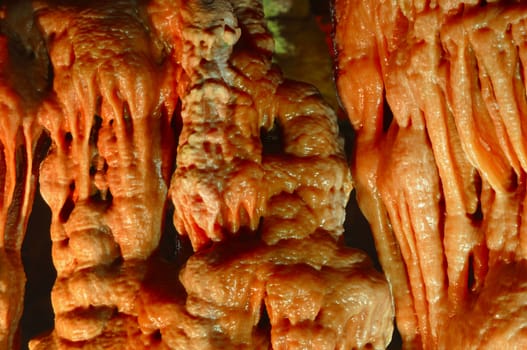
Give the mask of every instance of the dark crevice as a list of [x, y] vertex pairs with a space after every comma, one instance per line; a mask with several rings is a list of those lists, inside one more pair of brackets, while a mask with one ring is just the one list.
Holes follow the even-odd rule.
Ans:
[[110, 205], [111, 204], [113, 200], [113, 196], [110, 189], [108, 188], [109, 189], [102, 190], [98, 190], [92, 195], [91, 195], [90, 199], [93, 203]]
[[269, 332], [271, 329], [271, 325], [270, 320], [265, 304], [262, 303], [261, 308], [260, 317], [259, 321], [257, 325], [257, 329], [258, 329], [265, 332]]
[[73, 136], [71, 132], [66, 132], [64, 135], [65, 146], [68, 148], [70, 147], [73, 140]]
[[344, 149], [349, 166], [352, 159], [353, 149], [353, 145], [355, 137], [355, 133], [353, 128], [351, 124], [348, 120], [343, 118], [339, 118], [338, 122], [339, 128], [339, 135], [343, 138], [344, 142]]
[[158, 248], [158, 255], [163, 259], [167, 261], [175, 261], [177, 257], [177, 247], [176, 240], [178, 235], [172, 222], [173, 208], [172, 202], [168, 201], [167, 206], [168, 207], [165, 211], [163, 228], [161, 233], [160, 242]]
[[344, 228], [345, 232], [344, 236], [346, 245], [363, 250], [370, 256], [373, 261], [376, 268], [380, 271], [381, 267], [377, 257], [374, 240], [367, 220], [361, 211], [358, 205], [355, 191], [353, 191], [350, 196], [346, 209], [346, 218], [344, 224]]
[[519, 185], [518, 174], [514, 171], [512, 171], [510, 175], [509, 181], [507, 189], [509, 192], [513, 192], [516, 191]]
[[73, 199], [73, 194], [75, 190], [75, 183], [76, 182], [72, 181], [69, 186], [70, 191], [59, 213], [59, 218], [63, 223], [67, 221], [75, 206], [75, 203]]
[[[109, 265], [109, 270], [114, 272], [120, 270], [124, 263], [125, 262], [123, 256], [122, 258], [122, 254], [118, 254], [120, 255]], [[117, 273], [119, 273], [118, 271]]]
[[49, 234], [49, 230], [51, 219], [51, 211], [37, 190], [28, 224], [24, 242], [22, 246], [22, 259], [27, 280], [24, 301], [24, 309], [20, 325], [21, 331], [21, 336], [22, 350], [28, 349], [27, 344], [29, 340], [42, 333], [51, 330], [54, 325], [54, 319], [51, 301], [51, 290], [56, 278], [56, 271], [53, 266], [51, 252], [51, 240]]
[[468, 266], [467, 286], [467, 287], [469, 291], [473, 289], [475, 285], [476, 279], [475, 275], [474, 262], [474, 256], [472, 253], [469, 255]]
[[89, 141], [91, 145], [96, 145], [98, 140], [99, 131], [102, 125], [102, 121], [103, 121], [101, 117], [97, 115], [94, 116], [94, 121], [92, 127], [90, 131], [90, 136]]
[[469, 214], [469, 217], [474, 224], [479, 224], [483, 222], [484, 215], [483, 212], [481, 204], [481, 180], [476, 182], [475, 187], [476, 185], [476, 192], [478, 200], [477, 207], [474, 213]]
[[104, 201], [108, 203], [112, 203], [113, 201], [113, 196], [111, 191], [109, 187], [105, 192], [105, 194]]
[[32, 174], [38, 176], [41, 162], [44, 160], [48, 153], [52, 143], [51, 139], [49, 135], [45, 130], [39, 136], [35, 146], [32, 163]]
[[162, 340], [162, 335], [160, 330], [158, 329], [151, 335], [153, 336], [151, 336], [154, 341], [159, 342]]
[[91, 177], [92, 175], [92, 177], [97, 173], [97, 169], [96, 165], [92, 164], [91, 166], [90, 164], [89, 173]]
[[175, 109], [171, 116], [169, 116], [165, 105], [161, 105], [161, 124], [162, 146], [163, 150], [171, 150], [163, 153], [163, 171], [165, 182], [169, 184], [173, 173], [176, 167], [176, 156], [179, 139], [183, 126], [183, 122], [181, 114], [182, 108], [182, 103], [181, 99], [178, 99]]
[[393, 120], [393, 113], [384, 95], [383, 100], [383, 117], [382, 115], [383, 121], [383, 132], [387, 132]]
[[164, 223], [160, 239], [160, 242], [157, 249], [157, 255], [163, 260], [174, 264], [179, 268], [184, 265], [187, 260], [193, 253], [193, 249], [190, 240], [187, 236], [183, 236], [178, 233], [173, 223], [174, 207], [171, 201], [167, 201], [164, 219]]
[[270, 130], [261, 129], [260, 136], [262, 147], [262, 151], [263, 155], [281, 154], [283, 149], [282, 136], [282, 129], [278, 122], [276, 122]]
[[[182, 131], [183, 123], [181, 114], [182, 110], [182, 103], [181, 99], [178, 99], [175, 110], [174, 110], [173, 114], [170, 119], [170, 126], [174, 133], [173, 135], [176, 142], [176, 144], [178, 140], [181, 132]], [[165, 106], [163, 106], [163, 111], [164, 109], [163, 115], [166, 115], [168, 113]]]
[[68, 196], [59, 214], [60, 219], [63, 223], [67, 221], [75, 206], [75, 204], [71, 196]]

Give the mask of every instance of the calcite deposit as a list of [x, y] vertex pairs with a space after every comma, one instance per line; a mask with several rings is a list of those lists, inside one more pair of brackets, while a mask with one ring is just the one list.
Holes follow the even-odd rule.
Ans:
[[[0, 277], [13, 284], [2, 297], [0, 331], [7, 348], [13, 348], [22, 306], [24, 281], [19, 250], [38, 178], [41, 194], [52, 211], [51, 232], [53, 262], [58, 274], [51, 295], [55, 319], [54, 328], [30, 341], [30, 349], [313, 349], [386, 348], [393, 333], [393, 308], [389, 285], [364, 253], [345, 246], [342, 238], [345, 208], [353, 186], [334, 111], [311, 85], [285, 79], [273, 61], [274, 41], [267, 29], [260, 1], [199, 0], [185, 1], [80, 1], [41, 0], [2, 6], [0, 65], [1, 118], [5, 119], [0, 137], [4, 159], [2, 222], [6, 228], [2, 245], [7, 253]], [[12, 47], [20, 44], [28, 60], [19, 59]]]
[[406, 348], [441, 349], [523, 348], [526, 340], [526, 302], [524, 265], [526, 256], [525, 243], [526, 156], [525, 119], [527, 108], [525, 88], [527, 7], [520, 1], [335, 1], [335, 40], [338, 88], [344, 106], [356, 132], [352, 170], [360, 206], [372, 227], [381, 264], [392, 287], [396, 308], [397, 325]]

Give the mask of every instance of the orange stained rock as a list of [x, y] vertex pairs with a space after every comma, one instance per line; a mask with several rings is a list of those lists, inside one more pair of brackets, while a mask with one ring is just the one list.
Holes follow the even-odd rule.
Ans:
[[[71, 349], [130, 348], [137, 349], [290, 348], [343, 349], [351, 347], [384, 349], [391, 340], [393, 312], [390, 291], [382, 275], [375, 271], [364, 254], [344, 246], [342, 238], [345, 209], [352, 186], [335, 115], [312, 86], [284, 79], [278, 67], [272, 63], [273, 41], [266, 26], [260, 1], [163, 1], [67, 1], [34, 1], [34, 18], [42, 33], [53, 72], [49, 93], [39, 111], [39, 120], [51, 138], [52, 146], [41, 168], [40, 188], [52, 211], [53, 260], [58, 273], [51, 297], [56, 318], [54, 330], [31, 341], [31, 349]], [[174, 236], [165, 217], [172, 214], [175, 227], [185, 237]]]
[[[406, 347], [425, 348], [508, 347], [507, 336], [522, 344], [521, 326], [515, 321], [496, 321], [506, 309], [521, 310], [521, 265], [525, 256], [524, 243], [523, 206], [525, 195], [524, 134], [525, 95], [523, 54], [526, 9], [523, 4], [511, 2], [419, 2], [337, 1], [335, 41], [337, 52], [337, 83], [342, 100], [356, 131], [355, 152], [352, 168], [360, 205], [372, 226], [380, 259], [394, 293], [397, 323]], [[478, 319], [473, 323], [489, 325], [481, 334], [443, 336], [463, 323]], [[520, 280], [495, 284], [496, 274], [505, 264], [508, 278]], [[503, 301], [484, 307], [491, 295]]]

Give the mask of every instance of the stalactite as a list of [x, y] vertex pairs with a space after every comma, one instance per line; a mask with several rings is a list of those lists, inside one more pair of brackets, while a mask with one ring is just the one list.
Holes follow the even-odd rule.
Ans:
[[[39, 179], [42, 196], [52, 210], [51, 233], [53, 262], [58, 274], [51, 296], [55, 315], [54, 329], [30, 341], [30, 349], [111, 349], [314, 348], [318, 349], [357, 348], [386, 348], [393, 331], [393, 310], [389, 286], [364, 253], [344, 246], [342, 236], [346, 205], [352, 185], [335, 114], [314, 87], [285, 79], [272, 61], [274, 42], [266, 27], [261, 1], [199, 1], [88, 1], [26, 1], [30, 16], [20, 23], [30, 24], [42, 36], [41, 49], [50, 69], [38, 103], [33, 104], [35, 133], [45, 130], [52, 143], [41, 166]], [[272, 152], [261, 136], [275, 132]], [[28, 137], [27, 159], [33, 159], [34, 139]], [[178, 237], [171, 234], [167, 214], [172, 214]], [[14, 160], [12, 154], [5, 164], [33, 164]], [[15, 144], [6, 141], [4, 148]]]
[[[17, 18], [7, 17], [15, 12], [20, 18], [28, 14], [23, 7], [0, 5], [0, 187], [0, 322], [0, 348], [9, 349], [19, 347], [18, 323], [22, 314], [25, 285], [25, 276], [21, 256], [21, 249], [36, 188], [39, 164], [47, 149], [42, 127], [37, 123], [37, 109], [46, 86], [47, 62], [39, 47], [39, 36], [29, 37], [35, 35], [33, 27], [20, 28]], [[24, 70], [19, 68], [21, 64], [30, 67]]]
[[[406, 347], [429, 349], [497, 347], [525, 342], [520, 323], [524, 322], [525, 295], [523, 288], [523, 203], [525, 199], [525, 154], [524, 121], [526, 99], [522, 55], [524, 41], [526, 7], [519, 2], [441, 1], [437, 2], [371, 1], [366, 3], [337, 1], [335, 5], [336, 20], [337, 84], [346, 109], [356, 131], [354, 172], [360, 204], [372, 225], [381, 262], [394, 291], [397, 323]], [[383, 120], [390, 117], [381, 106], [385, 100], [394, 117], [387, 128]], [[496, 276], [502, 273], [512, 279], [497, 286]], [[499, 321], [507, 318], [505, 310], [516, 310], [509, 323]], [[352, 73], [367, 68], [371, 75]], [[369, 29], [364, 31], [353, 19]], [[354, 40], [358, 34], [365, 40]]]

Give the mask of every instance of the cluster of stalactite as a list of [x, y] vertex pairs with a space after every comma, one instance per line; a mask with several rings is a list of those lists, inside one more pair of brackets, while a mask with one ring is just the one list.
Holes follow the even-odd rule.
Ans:
[[525, 86], [527, 59], [526, 53], [527, 7], [520, 2], [508, 1], [335, 1], [335, 36], [337, 83], [342, 101], [356, 132], [352, 170], [360, 206], [372, 226], [380, 261], [393, 289], [397, 324], [407, 348], [437, 349], [523, 348], [526, 344], [527, 296], [525, 273], [527, 252], [525, 215], [527, 157], [525, 132], [527, 105]]
[[[41, 194], [52, 210], [51, 233], [53, 262], [58, 274], [51, 296], [55, 317], [54, 329], [30, 342], [30, 349], [290, 349], [385, 348], [391, 339], [393, 310], [389, 286], [364, 253], [344, 246], [342, 238], [345, 208], [352, 185], [335, 114], [312, 86], [284, 79], [279, 69], [272, 64], [273, 40], [266, 28], [261, 3], [255, 0], [173, 1], [46, 1], [10, 3], [1, 7], [0, 88], [2, 209], [1, 267], [1, 313], [2, 348], [13, 348], [23, 303], [24, 276], [19, 253], [38, 178]], [[186, 248], [184, 237], [172, 236], [165, 217], [171, 214], [179, 234], [190, 239]]]

